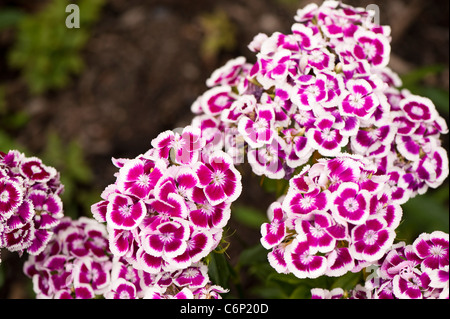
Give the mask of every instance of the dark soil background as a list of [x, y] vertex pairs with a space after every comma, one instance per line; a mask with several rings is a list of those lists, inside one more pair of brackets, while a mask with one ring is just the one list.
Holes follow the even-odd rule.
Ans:
[[[246, 46], [259, 31], [269, 34], [275, 31], [289, 32], [297, 8], [303, 7], [311, 1], [271, 0], [109, 0], [103, 8], [99, 21], [93, 26], [90, 39], [82, 54], [86, 67], [67, 87], [38, 96], [30, 94], [16, 70], [9, 69], [2, 58], [13, 40], [14, 34], [0, 34], [0, 78], [6, 81], [7, 102], [15, 109], [25, 110], [30, 116], [30, 123], [13, 138], [38, 155], [45, 147], [47, 132], [54, 131], [66, 142], [77, 140], [82, 147], [86, 160], [94, 174], [93, 189], [100, 190], [114, 181], [113, 173], [117, 170], [111, 163], [111, 157], [134, 157], [150, 148], [150, 141], [162, 131], [184, 126], [191, 121], [190, 105], [206, 88], [205, 82], [214, 69], [224, 64], [229, 59], [243, 54], [252, 62], [256, 60]], [[448, 90], [449, 86], [449, 2], [445, 0], [414, 0], [362, 1], [346, 1], [346, 3], [363, 7], [373, 3], [379, 5], [381, 23], [392, 27], [392, 53], [390, 67], [401, 75], [421, 67], [439, 64], [445, 66], [445, 71], [426, 78], [426, 84]], [[223, 11], [233, 27], [235, 44], [221, 49], [211, 56], [206, 56], [201, 46], [210, 34], [202, 22], [202, 16]], [[265, 210], [273, 198], [259, 189], [259, 179], [247, 175], [243, 194], [239, 201]], [[0, 298], [32, 298], [24, 287], [29, 285], [26, 278], [10, 273], [1, 292]], [[229, 254], [238, 253], [242, 248], [259, 242], [259, 232], [241, 227], [234, 237]], [[14, 1], [0, 1], [0, 3], [22, 5], [30, 11], [39, 10], [40, 2]], [[252, 282], [243, 282], [244, 288]]]

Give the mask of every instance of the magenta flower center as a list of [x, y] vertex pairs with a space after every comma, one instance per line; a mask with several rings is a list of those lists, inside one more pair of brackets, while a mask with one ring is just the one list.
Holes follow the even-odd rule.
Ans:
[[368, 43], [364, 43], [363, 48], [363, 50], [366, 55], [369, 59], [373, 57], [375, 55], [376, 51], [376, 49], [372, 44]]
[[229, 101], [229, 97], [225, 95], [221, 95], [216, 98], [215, 103], [218, 105], [226, 105]]
[[318, 238], [322, 237], [324, 233], [324, 229], [319, 226], [315, 225], [317, 226], [311, 226], [310, 228], [310, 232], [313, 237]]
[[402, 278], [406, 280], [408, 280], [412, 278], [414, 278], [413, 270], [411, 266], [412, 265], [408, 265], [401, 269], [399, 273]]
[[301, 259], [302, 263], [306, 264], [311, 263], [309, 262], [313, 259], [314, 255], [311, 255], [309, 251], [304, 252], [301, 256]]
[[8, 191], [6, 190], [4, 190], [0, 195], [0, 201], [5, 203], [9, 201], [10, 196]]
[[420, 117], [424, 115], [424, 111], [423, 108], [420, 107], [416, 105], [413, 105], [411, 109], [411, 113], [412, 113], [417, 116]]
[[349, 99], [349, 102], [351, 106], [358, 109], [362, 107], [363, 105], [362, 95], [360, 93], [356, 93], [352, 95], [351, 95]]
[[376, 241], [378, 237], [377, 233], [373, 230], [369, 230], [365, 233], [364, 238], [364, 242], [369, 245], [373, 245]]
[[185, 271], [184, 270], [183, 276], [187, 278], [196, 278], [194, 277], [198, 276], [198, 270], [197, 270], [193, 268], [190, 268]]
[[319, 88], [316, 85], [312, 85], [308, 87], [306, 91], [310, 94], [314, 96], [317, 96], [320, 92]]
[[225, 180], [225, 174], [221, 171], [217, 171], [213, 173], [212, 176], [213, 183], [216, 185], [223, 185]]
[[327, 141], [331, 141], [335, 140], [336, 136], [336, 132], [334, 131], [329, 130], [331, 129], [325, 129], [322, 134], [323, 138]]
[[200, 204], [199, 207], [202, 211], [204, 213], [207, 215], [212, 215], [213, 211], [214, 211], [213, 206], [209, 203], [202, 203], [204, 204]]
[[77, 239], [75, 240], [74, 240], [72, 244], [72, 248], [76, 250], [77, 249], [84, 249], [84, 241], [81, 239]]
[[270, 233], [275, 234], [279, 231], [278, 230], [279, 224], [277, 223], [271, 223], [269, 229]]
[[167, 243], [171, 242], [174, 238], [174, 234], [172, 233], [164, 233], [160, 235], [160, 238], [162, 242]]
[[359, 205], [357, 201], [353, 198], [348, 198], [350, 199], [345, 200], [343, 205], [347, 211], [352, 212], [356, 211], [359, 207]]
[[437, 257], [443, 257], [444, 255], [444, 250], [442, 246], [438, 245], [431, 247], [430, 252], [432, 256]]
[[127, 217], [129, 216], [131, 211], [131, 206], [129, 205], [125, 205], [127, 206], [123, 206], [119, 208], [119, 210], [122, 216]]
[[311, 206], [313, 202], [313, 201], [312, 197], [306, 196], [304, 197], [300, 200], [300, 202], [301, 206], [307, 208], [307, 207], [311, 207]]
[[261, 119], [260, 119], [255, 122], [255, 129], [257, 133], [264, 132], [267, 128], [267, 122], [265, 120]]
[[182, 149], [185, 144], [185, 140], [184, 140], [177, 134], [174, 138], [173, 142], [172, 143], [172, 147], [176, 150]]
[[138, 177], [137, 184], [141, 186], [147, 186], [149, 184], [149, 180], [150, 180], [148, 175], [144, 174], [143, 174]]

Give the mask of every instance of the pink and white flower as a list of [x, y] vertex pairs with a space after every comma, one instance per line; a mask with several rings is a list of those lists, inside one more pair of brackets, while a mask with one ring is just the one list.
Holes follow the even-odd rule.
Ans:
[[154, 231], [148, 230], [141, 234], [143, 247], [147, 253], [155, 257], [172, 258], [180, 255], [185, 252], [187, 246], [186, 242], [190, 235], [190, 230], [186, 222], [181, 220], [177, 221], [170, 221], [162, 223], [156, 227]]
[[346, 87], [348, 90], [348, 94], [339, 106], [340, 110], [343, 115], [356, 116], [362, 119], [367, 120], [372, 114], [375, 110], [379, 103], [377, 96], [373, 93], [374, 91], [371, 85], [366, 80], [362, 79], [358, 79], [356, 80], [350, 80], [346, 83]]
[[334, 218], [342, 222], [348, 222], [352, 224], [359, 225], [364, 223], [370, 214], [369, 207], [370, 196], [368, 191], [359, 189], [361, 188], [355, 183], [346, 182], [341, 184], [333, 195], [333, 199], [330, 205], [332, 213]]
[[406, 117], [412, 122], [430, 122], [435, 120], [438, 115], [435, 107], [432, 101], [428, 98], [415, 95], [410, 95], [400, 101], [400, 107], [404, 112]]
[[327, 262], [324, 256], [317, 255], [318, 249], [319, 248], [311, 246], [306, 237], [300, 236], [296, 238], [292, 244], [288, 246], [284, 255], [288, 270], [294, 274], [297, 278], [316, 278], [324, 274], [327, 268]]
[[342, 135], [338, 129], [334, 129], [335, 118], [331, 116], [324, 116], [317, 119], [315, 123], [315, 127], [306, 131], [305, 136], [308, 138], [308, 142], [311, 147], [319, 151], [320, 154], [324, 156], [336, 156], [341, 152], [341, 148], [348, 144], [348, 137]]
[[199, 187], [203, 189], [206, 197], [212, 205], [216, 205], [226, 201], [233, 201], [237, 199], [242, 191], [241, 176], [234, 166], [231, 157], [227, 154], [221, 151], [217, 151], [209, 157], [209, 162], [205, 163], [198, 162], [195, 166], [194, 169], [199, 179]]
[[422, 264], [422, 270], [431, 269], [441, 269], [449, 265], [449, 235], [441, 231], [435, 231], [430, 234], [424, 233], [419, 236], [414, 242], [413, 245], [414, 251], [419, 258], [423, 259]]
[[270, 205], [268, 211], [268, 215], [272, 215], [270, 223], [263, 223], [261, 226], [261, 243], [265, 249], [270, 249], [281, 243], [286, 235], [286, 215], [283, 210], [280, 202], [275, 202]]
[[156, 138], [152, 140], [151, 144], [157, 151], [158, 156], [163, 159], [170, 159], [176, 163], [189, 165], [197, 161], [201, 149], [204, 145], [204, 141], [201, 137], [201, 133], [200, 129], [192, 126], [186, 126], [181, 133], [169, 131], [162, 132]]
[[52, 167], [45, 165], [38, 157], [28, 157], [17, 151], [12, 150], [7, 153], [0, 152], [0, 248], [6, 247], [9, 251], [17, 251], [20, 255], [25, 251], [31, 254], [36, 255], [43, 251], [51, 238], [54, 229], [60, 222], [64, 215], [62, 202], [60, 196], [64, 189], [59, 179], [59, 173]]
[[136, 227], [143, 219], [147, 211], [145, 205], [142, 200], [137, 201], [132, 198], [128, 196], [119, 194], [113, 194], [108, 197], [109, 201], [106, 214], [106, 221], [115, 228], [118, 229], [130, 230]]
[[266, 144], [270, 144], [275, 134], [273, 126], [274, 126], [275, 116], [274, 112], [272, 107], [268, 106], [260, 106], [257, 111], [257, 114], [255, 120], [253, 120], [244, 115], [240, 120], [238, 125], [238, 129], [241, 134], [246, 142], [253, 148], [258, 148], [263, 146]]
[[355, 259], [369, 261], [371, 262], [379, 260], [385, 253], [388, 248], [391, 247], [395, 238], [395, 233], [392, 229], [387, 228], [384, 221], [376, 218], [372, 218], [352, 229], [351, 236], [352, 234], [352, 245], [349, 247]]

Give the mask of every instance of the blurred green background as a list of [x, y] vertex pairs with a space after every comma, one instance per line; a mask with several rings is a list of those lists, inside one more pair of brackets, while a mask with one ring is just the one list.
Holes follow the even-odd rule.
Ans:
[[[303, 7], [311, 1], [277, 0], [76, 0], [0, 1], [0, 150], [18, 149], [28, 156], [38, 156], [59, 170], [66, 189], [63, 199], [66, 214], [74, 218], [90, 215], [90, 205], [98, 200], [101, 190], [114, 181], [115, 168], [111, 163], [111, 157], [134, 157], [148, 149], [151, 141], [159, 132], [184, 126], [191, 121], [190, 104], [206, 89], [205, 82], [211, 72], [231, 58], [242, 55], [250, 61], [256, 60], [246, 46], [257, 33], [289, 32], [297, 8]], [[311, 287], [352, 287], [361, 279], [360, 274], [351, 274], [338, 279], [299, 280], [293, 276], [277, 274], [266, 262], [267, 251], [259, 244], [259, 225], [266, 220], [266, 208], [276, 197], [278, 184], [267, 180], [260, 188], [260, 179], [252, 175], [248, 168], [244, 168], [244, 193], [233, 208], [232, 220], [227, 227], [225, 239], [229, 245], [225, 253], [213, 253], [210, 258], [210, 275], [215, 282], [232, 289], [228, 297], [251, 298], [308, 298]], [[429, 2], [417, 0], [361, 1], [345, 1], [361, 8], [373, 3], [380, 7], [380, 22], [392, 27], [392, 54], [390, 67], [401, 75], [405, 88], [432, 99], [443, 117], [449, 120], [449, 22], [449, 2], [444, 0]], [[449, 189], [448, 178], [441, 187], [409, 201], [403, 205], [404, 219], [398, 230], [398, 239], [410, 242], [420, 233], [438, 230], [449, 232]], [[0, 268], [0, 298], [34, 298], [31, 283], [20, 271], [24, 258], [3, 250]], [[65, 27], [66, 7], [70, 2], [80, 6], [80, 29], [69, 29]], [[448, 136], [443, 136], [444, 147], [448, 150]]]

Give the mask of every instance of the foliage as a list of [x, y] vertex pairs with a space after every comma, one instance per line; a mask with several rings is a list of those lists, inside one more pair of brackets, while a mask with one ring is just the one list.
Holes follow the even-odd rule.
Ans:
[[65, 20], [68, 14], [65, 10], [68, 3], [64, 0], [53, 0], [37, 14], [29, 14], [20, 19], [17, 28], [17, 38], [9, 55], [9, 63], [14, 67], [21, 69], [22, 75], [32, 93], [42, 93], [48, 90], [61, 88], [68, 84], [72, 75], [80, 73], [84, 67], [81, 51], [84, 47], [89, 37], [90, 26], [96, 21], [104, 0], [83, 0], [78, 3], [80, 10], [80, 29], [70, 29], [66, 27]]
[[200, 24], [204, 34], [201, 49], [201, 53], [204, 59], [208, 61], [215, 58], [223, 51], [232, 51], [236, 46], [236, 31], [234, 26], [225, 12], [221, 10], [217, 10], [214, 12], [200, 16]]

